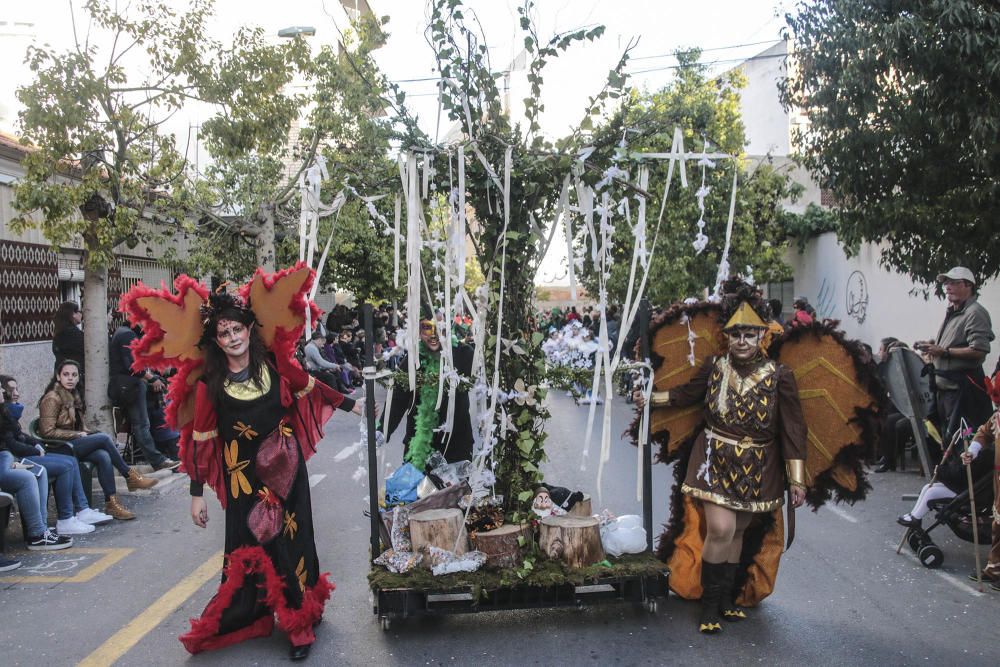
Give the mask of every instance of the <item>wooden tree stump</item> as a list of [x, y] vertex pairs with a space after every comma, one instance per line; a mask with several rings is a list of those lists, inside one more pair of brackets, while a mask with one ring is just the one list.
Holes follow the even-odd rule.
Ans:
[[578, 502], [568, 511], [568, 515], [573, 516], [588, 517], [592, 515], [592, 506], [590, 494], [584, 494], [582, 500]]
[[[459, 509], [455, 508], [427, 510], [411, 514], [409, 518], [411, 539], [414, 551], [423, 551], [428, 546], [433, 546], [462, 555], [468, 551], [468, 539], [464, 525], [464, 513]], [[456, 549], [456, 540], [458, 545]]]
[[600, 540], [599, 523], [595, 517], [563, 516], [552, 516], [541, 519], [539, 526], [539, 542], [541, 550], [550, 558], [560, 560], [571, 568], [583, 568], [605, 559], [605, 554]]
[[[487, 555], [487, 567], [502, 568], [511, 568], [518, 567], [521, 563], [525, 549], [532, 539], [531, 524], [506, 524], [490, 531], [481, 531], [472, 538], [473, 547]], [[525, 546], [521, 546], [518, 540], [519, 536], [524, 538]]]

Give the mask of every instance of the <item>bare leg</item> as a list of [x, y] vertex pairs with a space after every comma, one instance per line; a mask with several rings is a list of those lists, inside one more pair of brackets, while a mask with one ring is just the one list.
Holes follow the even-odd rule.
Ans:
[[746, 512], [736, 512], [735, 528], [727, 560], [730, 563], [739, 563], [742, 550], [744, 530], [745, 531], [753, 517], [752, 513]]
[[726, 583], [728, 566], [726, 562], [737, 526], [737, 513], [727, 508], [708, 502], [702, 502], [705, 516], [706, 532], [702, 553], [701, 576], [702, 589], [701, 608], [699, 619], [699, 633], [714, 634], [721, 631], [720, 601], [726, 590]]
[[702, 502], [706, 521], [706, 533], [702, 555], [704, 560], [713, 563], [724, 563], [729, 559], [733, 541], [737, 528], [738, 512], [710, 502]]

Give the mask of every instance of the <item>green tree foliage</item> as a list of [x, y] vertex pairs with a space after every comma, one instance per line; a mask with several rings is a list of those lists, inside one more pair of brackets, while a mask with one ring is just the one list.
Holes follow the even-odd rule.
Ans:
[[[15, 185], [14, 206], [18, 212], [11, 225], [16, 231], [37, 226], [56, 247], [82, 238], [86, 268], [83, 305], [87, 371], [86, 398], [97, 425], [104, 425], [107, 416], [98, 408], [106, 403], [107, 371], [107, 268], [119, 244], [156, 235], [165, 228], [144, 222], [145, 218], [167, 223], [166, 232], [174, 230], [188, 204], [189, 191], [182, 187], [185, 163], [171, 136], [160, 131], [164, 122], [197, 92], [197, 83], [207, 72], [205, 24], [211, 5], [207, 0], [194, 0], [182, 15], [157, 3], [142, 2], [130, 17], [119, 13], [106, 0], [89, 0], [82, 5], [92, 24], [85, 37], [77, 33], [74, 47], [62, 53], [46, 45], [28, 48], [27, 59], [36, 80], [16, 92], [24, 107], [18, 119], [23, 140], [34, 148], [23, 161], [25, 176]], [[106, 36], [109, 46], [96, 46]]]
[[[357, 302], [375, 302], [397, 299], [399, 295], [393, 284], [393, 252], [392, 237], [385, 234], [385, 227], [382, 223], [372, 220], [363, 202], [357, 199], [350, 199], [337, 214], [321, 221], [319, 235], [323, 245], [332, 232], [331, 249], [321, 279], [321, 288], [325, 291], [344, 290], [352, 293]], [[288, 233], [279, 244], [277, 253], [279, 266], [291, 266], [298, 258], [298, 237]], [[406, 284], [405, 266], [401, 266], [400, 283]]]
[[[272, 264], [277, 237], [279, 264], [297, 259], [297, 229], [300, 212], [299, 177], [320, 155], [325, 159], [329, 177], [323, 184], [323, 198], [328, 204], [342, 191], [350, 203], [338, 215], [322, 219], [319, 236], [324, 243], [333, 228], [333, 241], [321, 283], [324, 288], [348, 289], [360, 298], [392, 298], [392, 247], [383, 233], [385, 225], [373, 219], [356, 197], [379, 193], [398, 182], [398, 171], [389, 157], [390, 141], [395, 135], [394, 118], [385, 114], [387, 84], [370, 54], [384, 43], [383, 22], [364, 17], [343, 34], [343, 48], [327, 44], [311, 55], [302, 37], [278, 46], [265, 44], [259, 31], [249, 31], [218, 57], [224, 74], [215, 84], [205, 83], [205, 93], [218, 103], [219, 113], [202, 127], [213, 161], [206, 171], [203, 187], [215, 196], [207, 217], [224, 220], [246, 240], [243, 253], [222, 256], [208, 248], [196, 258], [202, 268], [243, 277], [260, 264]], [[374, 203], [379, 216], [392, 220], [391, 198]], [[290, 141], [290, 131], [298, 119], [299, 134]], [[305, 84], [300, 87], [287, 85], [293, 81]]]
[[[745, 84], [743, 75], [735, 69], [718, 78], [709, 78], [705, 67], [698, 64], [700, 52], [695, 49], [680, 54], [676, 79], [657, 92], [632, 91], [614, 115], [594, 133], [605, 140], [626, 135], [628, 152], [670, 152], [675, 126], [683, 130], [686, 151], [697, 152], [708, 142], [707, 153], [720, 152], [742, 156], [745, 139], [741, 117], [739, 91]], [[708, 246], [698, 255], [693, 245], [699, 212], [695, 193], [701, 185], [701, 167], [688, 160], [688, 189], [682, 189], [676, 166], [652, 261], [646, 295], [651, 302], [665, 305], [690, 296], [700, 297], [714, 286], [723, 248], [731, 196], [734, 164], [732, 160], [717, 160], [714, 168], [706, 169], [706, 185], [711, 189], [705, 200], [705, 233], [709, 238]], [[744, 273], [749, 265], [757, 282], [775, 281], [787, 278], [790, 271], [783, 259], [786, 248], [786, 223], [791, 217], [782, 210], [782, 201], [796, 194], [787, 177], [765, 162], [753, 164], [740, 161], [735, 218], [729, 260], [732, 273]], [[637, 207], [632, 199], [631, 221], [616, 211], [612, 220], [615, 227], [613, 262], [606, 284], [609, 302], [624, 303], [627, 291]], [[647, 204], [647, 248], [653, 243], [668, 170], [668, 162], [648, 160], [650, 197]], [[597, 294], [599, 277], [586, 248], [581, 280], [591, 294]], [[586, 232], [578, 227], [577, 247], [588, 243]]]
[[[442, 79], [442, 108], [447, 117], [461, 126], [467, 144], [466, 185], [468, 204], [474, 209], [476, 253], [491, 297], [489, 332], [496, 332], [501, 276], [504, 280], [502, 338], [519, 340], [524, 354], [505, 348], [500, 366], [501, 388], [509, 392], [519, 379], [526, 387], [537, 387], [544, 378], [544, 363], [539, 342], [528, 330], [535, 274], [555, 231], [546, 229], [554, 215], [564, 177], [571, 172], [578, 150], [591, 143], [594, 121], [608, 101], [620, 95], [626, 79], [622, 72], [628, 53], [609, 72], [604, 87], [589, 100], [577, 131], [552, 143], [540, 135], [539, 114], [545, 109], [541, 100], [544, 65], [579, 43], [596, 40], [603, 32], [603, 26], [556, 35], [546, 42], [540, 41], [529, 18], [532, 2], [519, 7], [521, 29], [528, 56], [529, 97], [523, 100], [526, 125], [513, 124], [503, 107], [497, 80], [502, 76], [490, 62], [489, 51], [479, 24], [459, 0], [434, 0], [428, 33]], [[545, 423], [548, 413], [541, 401], [545, 390], [533, 389], [530, 403], [508, 403], [506, 408], [519, 432], [509, 431], [506, 439], [494, 447], [498, 488], [516, 507], [527, 508], [535, 484], [542, 478], [538, 468], [544, 459]], [[509, 222], [504, 234], [501, 186], [493, 178], [504, 179], [505, 154], [509, 146], [512, 151]], [[404, 145], [419, 147], [430, 142], [412, 127]], [[594, 147], [597, 157], [607, 157], [618, 139]], [[438, 169], [438, 189], [445, 192], [449, 186], [447, 169]], [[488, 172], [473, 151], [473, 142], [494, 173]], [[487, 357], [491, 358], [496, 341], [491, 334]], [[599, 173], [587, 176], [597, 181]]]
[[795, 40], [796, 65], [781, 94], [785, 105], [805, 111], [810, 129], [796, 137], [807, 164], [822, 186], [833, 190], [840, 203], [838, 236], [849, 248], [863, 241], [884, 242], [883, 263], [927, 283], [941, 270], [956, 264], [967, 265], [983, 279], [1000, 273], [1000, 238], [995, 231], [1000, 210], [1000, 30], [1000, 6], [978, 0], [829, 0], [803, 3], [787, 19]]

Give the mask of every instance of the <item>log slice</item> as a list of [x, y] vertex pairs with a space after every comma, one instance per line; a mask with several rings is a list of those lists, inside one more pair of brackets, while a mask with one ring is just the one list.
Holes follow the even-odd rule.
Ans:
[[552, 516], [541, 519], [539, 526], [539, 544], [542, 551], [550, 558], [560, 560], [572, 568], [583, 568], [601, 561], [605, 559], [605, 553], [601, 544], [598, 519], [591, 517], [566, 516]]
[[[411, 539], [414, 551], [425, 551], [427, 546], [433, 546], [462, 555], [468, 551], [468, 539], [464, 525], [464, 513], [457, 508], [427, 510], [411, 514], [409, 518]], [[456, 540], [458, 544], [456, 549]]]
[[[531, 524], [506, 524], [490, 531], [481, 531], [475, 534], [471, 539], [473, 547], [487, 555], [487, 567], [500, 568], [514, 568], [519, 567], [523, 559], [523, 553], [532, 540]], [[524, 548], [519, 544], [518, 537], [524, 537]]]
[[591, 498], [590, 494], [584, 494], [582, 499], [575, 504], [568, 510], [568, 514], [574, 516], [588, 517], [593, 514]]

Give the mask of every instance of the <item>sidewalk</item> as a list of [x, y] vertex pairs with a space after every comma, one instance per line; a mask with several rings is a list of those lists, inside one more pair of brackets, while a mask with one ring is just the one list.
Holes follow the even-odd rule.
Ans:
[[[124, 498], [159, 496], [175, 486], [182, 479], [185, 483], [189, 478], [187, 474], [171, 472], [167, 470], [153, 471], [152, 467], [146, 464], [138, 464], [132, 467], [145, 477], [158, 479], [157, 485], [147, 490], [128, 491], [126, 479], [115, 473], [116, 493]], [[24, 541], [20, 511], [15, 500], [11, 508], [11, 513], [5, 536], [8, 552], [24, 551]], [[94, 509], [101, 510], [103, 506], [103, 491], [95, 474], [93, 478], [92, 495]], [[47, 512], [49, 526], [55, 526], [57, 511], [54, 495], [50, 487]]]

